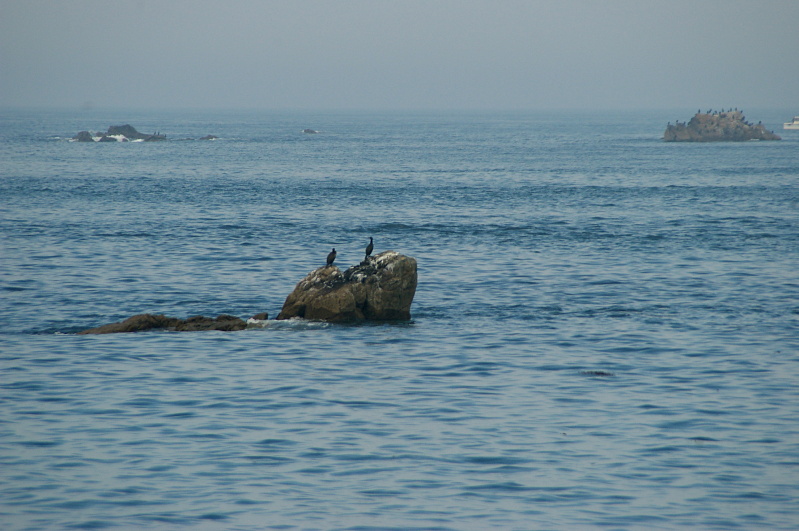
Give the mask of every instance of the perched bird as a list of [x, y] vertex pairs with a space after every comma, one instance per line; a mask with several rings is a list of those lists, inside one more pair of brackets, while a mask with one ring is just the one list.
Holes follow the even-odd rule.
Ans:
[[328, 255], [326, 260], [327, 266], [328, 266], [332, 265], [335, 259], [337, 254], [335, 248], [332, 248], [332, 250]]
[[365, 250], [365, 257], [368, 258], [371, 254], [374, 248], [373, 242], [373, 238], [371, 236], [370, 238], [370, 242], [367, 246]]

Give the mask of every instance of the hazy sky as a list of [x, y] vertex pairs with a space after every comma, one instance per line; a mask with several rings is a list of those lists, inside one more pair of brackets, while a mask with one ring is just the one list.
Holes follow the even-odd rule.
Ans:
[[0, 0], [0, 107], [23, 106], [174, 108], [425, 109], [701, 108], [740, 107], [799, 109], [799, 0], [462, 0], [458, 1], [414, 0], [125, 0]]

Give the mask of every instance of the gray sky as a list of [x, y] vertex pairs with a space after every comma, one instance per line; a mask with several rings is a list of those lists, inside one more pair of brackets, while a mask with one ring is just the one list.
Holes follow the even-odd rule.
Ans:
[[550, 1], [484, 0], [212, 0], [0, 0], [0, 107], [25, 106], [171, 108], [308, 109], [612, 109], [728, 107], [799, 108], [799, 0], [554, 0]]

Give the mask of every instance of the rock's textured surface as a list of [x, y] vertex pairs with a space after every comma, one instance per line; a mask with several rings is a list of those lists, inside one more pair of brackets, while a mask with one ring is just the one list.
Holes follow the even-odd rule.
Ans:
[[112, 323], [80, 332], [77, 334], [101, 334], [143, 331], [157, 329], [163, 329], [175, 331], [203, 331], [210, 330], [231, 331], [244, 329], [248, 326], [245, 321], [237, 317], [223, 314], [214, 319], [201, 316], [197, 316], [184, 320], [170, 317], [160, 314], [139, 314], [117, 323]]
[[726, 141], [771, 140], [781, 140], [779, 136], [769, 131], [761, 124], [754, 125], [746, 121], [741, 111], [736, 110], [730, 111], [701, 113], [699, 112], [687, 123], [668, 124], [664, 134], [663, 139], [668, 142], [703, 142]]
[[277, 319], [301, 318], [334, 322], [351, 322], [365, 320], [407, 320], [411, 319], [410, 308], [415, 293], [417, 281], [417, 260], [392, 251], [386, 251], [375, 256], [366, 258], [361, 264], [352, 267], [343, 273], [335, 266], [326, 266], [314, 270], [298, 283], [294, 290], [287, 298]]

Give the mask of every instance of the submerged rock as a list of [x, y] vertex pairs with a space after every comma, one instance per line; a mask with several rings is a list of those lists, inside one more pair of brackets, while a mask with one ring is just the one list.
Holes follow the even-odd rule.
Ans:
[[698, 113], [687, 123], [668, 124], [662, 139], [668, 142], [703, 142], [726, 141], [771, 140], [781, 140], [779, 136], [769, 131], [761, 124], [754, 125], [747, 122], [742, 112], [735, 109], [735, 111]]
[[277, 320], [300, 318], [333, 322], [352, 322], [366, 320], [407, 320], [411, 318], [410, 309], [417, 283], [417, 264], [415, 259], [393, 251], [386, 251], [375, 256], [366, 258], [361, 264], [351, 267], [342, 273], [338, 267], [332, 265], [318, 268], [307, 275], [286, 299]]
[[162, 314], [139, 314], [120, 322], [109, 324], [79, 332], [78, 334], [103, 334], [129, 332], [136, 332], [157, 329], [162, 329], [174, 331], [204, 331], [208, 330], [231, 331], [246, 329], [247, 325], [245, 321], [237, 317], [224, 314], [220, 315], [214, 319], [201, 316], [192, 317], [186, 320], [168, 317]]

